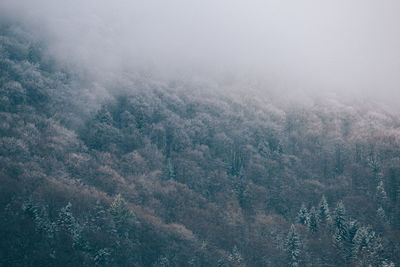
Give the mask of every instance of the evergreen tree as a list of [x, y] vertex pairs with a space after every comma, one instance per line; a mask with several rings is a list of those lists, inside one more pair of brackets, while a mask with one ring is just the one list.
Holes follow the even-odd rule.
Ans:
[[112, 250], [108, 248], [104, 248], [97, 251], [96, 252], [94, 256], [94, 261], [96, 266], [107, 266], [111, 264], [112, 260]]
[[353, 240], [354, 244], [353, 249], [353, 256], [356, 258], [358, 254], [362, 252], [362, 250], [368, 248], [369, 242], [369, 237], [368, 228], [364, 227], [361, 227], [356, 233]]
[[376, 199], [379, 205], [380, 205], [378, 209], [377, 210], [377, 216], [380, 222], [384, 225], [389, 225], [389, 221], [386, 215], [385, 208], [389, 207], [388, 206], [388, 199], [387, 194], [384, 188], [384, 184], [382, 180], [379, 180], [378, 185], [376, 189]]
[[334, 236], [335, 240], [339, 243], [344, 242], [348, 239], [348, 236], [347, 221], [345, 216], [346, 214], [344, 205], [342, 201], [339, 201], [335, 209], [334, 214], [334, 218], [333, 222], [335, 230], [335, 234]]
[[54, 239], [54, 236], [57, 230], [57, 225], [53, 222], [50, 220], [48, 210], [46, 206], [42, 206], [35, 204], [31, 197], [23, 204], [23, 210], [29, 214], [33, 218], [37, 230], [45, 233], [48, 239], [50, 240]]
[[96, 222], [97, 223], [102, 223], [104, 220], [106, 216], [106, 212], [103, 206], [100, 201], [101, 200], [97, 200], [96, 202], [95, 209], [95, 213], [93, 217], [92, 216], [92, 221]]
[[86, 239], [83, 237], [82, 232], [83, 228], [75, 218], [72, 213], [72, 204], [69, 202], [67, 205], [60, 210], [59, 215], [58, 224], [62, 227], [64, 227], [71, 236], [72, 238], [72, 246], [77, 249], [86, 250], [88, 249], [88, 245]]
[[60, 210], [59, 214], [58, 223], [60, 225], [64, 226], [70, 231], [72, 231], [75, 224], [75, 219], [72, 213], [72, 205], [69, 201], [68, 204]]
[[230, 266], [245, 266], [243, 257], [242, 257], [240, 252], [236, 245], [235, 245], [232, 250], [228, 257], [228, 261], [230, 264]]
[[385, 210], [381, 207], [380, 206], [377, 210], [377, 216], [381, 223], [385, 225], [388, 225], [389, 223], [389, 221], [386, 215]]
[[376, 189], [376, 197], [378, 202], [382, 205], [384, 205], [387, 201], [388, 199], [387, 194], [384, 188], [384, 184], [382, 180], [380, 180]]
[[297, 218], [298, 223], [300, 223], [304, 225], [308, 225], [309, 221], [309, 214], [307, 209], [304, 203], [303, 203], [298, 213]]
[[334, 231], [333, 242], [335, 246], [341, 254], [344, 260], [348, 260], [351, 256], [351, 240], [349, 240], [348, 222], [347, 222], [345, 209], [344, 205], [342, 201], [339, 201], [336, 206], [334, 213], [333, 223]]
[[380, 255], [382, 250], [381, 240], [371, 228], [372, 227], [360, 227], [357, 231], [354, 237], [353, 242], [353, 247], [352, 252], [354, 261], [361, 266], [375, 266], [381, 263]]
[[168, 159], [167, 166], [167, 179], [173, 179], [173, 181], [176, 177], [175, 170], [173, 165], [170, 159]]
[[91, 221], [93, 229], [93, 230], [98, 231], [104, 230], [110, 232], [115, 232], [115, 228], [113, 222], [112, 224], [111, 219], [109, 215], [103, 205], [102, 205], [100, 200], [97, 200], [96, 203], [94, 210], [94, 214], [91, 217]]
[[295, 266], [299, 266], [300, 262], [300, 255], [301, 251], [300, 249], [301, 245], [299, 237], [296, 232], [295, 226], [292, 224], [288, 233], [285, 245], [286, 250], [288, 255], [289, 265], [295, 267]]
[[308, 225], [311, 232], [314, 233], [318, 231], [319, 225], [319, 220], [317, 212], [314, 206], [313, 206], [310, 211], [309, 216], [309, 223]]
[[367, 162], [372, 171], [374, 175], [375, 179], [379, 179], [381, 175], [381, 168], [380, 163], [378, 157], [378, 155], [373, 151], [371, 151], [371, 152], [367, 159]]
[[381, 267], [395, 267], [395, 265], [392, 261], [388, 262], [386, 260], [382, 262]]
[[118, 194], [115, 198], [110, 207], [110, 213], [112, 216], [116, 227], [118, 232], [121, 234], [125, 234], [127, 231], [129, 226], [128, 224], [130, 219], [136, 218], [135, 217], [134, 213], [130, 211], [126, 204], [125, 200], [122, 198], [120, 194]]
[[321, 223], [329, 223], [331, 222], [331, 218], [328, 204], [326, 199], [323, 195], [319, 204], [318, 218]]
[[354, 237], [356, 234], [359, 228], [359, 225], [357, 221], [355, 220], [351, 220], [347, 225], [347, 237], [350, 244], [350, 247], [353, 247], [353, 243]]

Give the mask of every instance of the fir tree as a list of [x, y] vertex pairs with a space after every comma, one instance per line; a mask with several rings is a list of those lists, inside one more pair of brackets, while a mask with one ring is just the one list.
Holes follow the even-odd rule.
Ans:
[[173, 165], [170, 159], [168, 159], [167, 166], [167, 178], [170, 179], [175, 179], [176, 177], [175, 170]]
[[96, 252], [94, 256], [94, 261], [97, 267], [98, 266], [107, 266], [111, 264], [112, 260], [112, 250], [108, 248], [103, 248], [97, 251]]
[[389, 223], [389, 221], [386, 215], [385, 210], [381, 207], [380, 206], [377, 210], [377, 216], [381, 223], [385, 225], [388, 225]]
[[308, 225], [311, 232], [314, 233], [318, 231], [319, 225], [319, 220], [317, 212], [315, 208], [316, 207], [312, 207], [309, 214], [309, 223]]
[[298, 223], [300, 223], [304, 225], [308, 225], [309, 221], [309, 214], [307, 209], [304, 203], [303, 203], [298, 213], [297, 218]]
[[108, 231], [111, 229], [109, 228], [114, 228], [110, 223], [109, 217], [106, 210], [103, 205], [102, 205], [100, 200], [97, 200], [95, 206], [94, 213], [91, 218], [91, 221], [93, 229], [97, 231], [104, 230]]
[[57, 230], [57, 225], [53, 222], [50, 220], [48, 210], [46, 206], [42, 206], [35, 204], [31, 197], [23, 204], [23, 210], [30, 214], [30, 215], [33, 219], [35, 223], [36, 229], [45, 233], [48, 239], [50, 240], [54, 239], [54, 236]]
[[372, 227], [360, 227], [357, 231], [354, 237], [353, 242], [353, 247], [352, 251], [355, 262], [361, 266], [375, 266], [381, 262], [380, 256], [382, 249], [381, 240], [371, 228]]
[[319, 204], [319, 210], [318, 217], [320, 222], [323, 223], [329, 223], [331, 220], [331, 218], [328, 204], [326, 199], [323, 195]]
[[118, 232], [122, 234], [122, 233], [126, 233], [128, 225], [128, 221], [133, 218], [135, 217], [134, 213], [130, 211], [126, 204], [125, 200], [122, 198], [120, 194], [118, 194], [115, 198], [110, 207], [110, 213], [112, 216], [116, 227]]
[[353, 245], [353, 241], [354, 237], [356, 234], [359, 228], [359, 225], [357, 221], [355, 220], [351, 220], [347, 225], [347, 237], [349, 241], [351, 248]]
[[384, 184], [382, 180], [380, 180], [376, 188], [376, 199], [380, 206], [383, 207], [387, 207], [387, 205], [388, 199], [387, 194], [384, 188]]
[[299, 266], [300, 262], [300, 254], [301, 252], [300, 247], [301, 245], [299, 237], [296, 232], [295, 226], [292, 224], [288, 233], [285, 245], [286, 250], [288, 255], [289, 265], [295, 267], [295, 266]]
[[72, 204], [69, 202], [67, 205], [60, 210], [59, 215], [58, 224], [64, 226], [70, 231], [72, 231], [75, 224], [75, 219], [72, 213]]
[[63, 227], [68, 231], [72, 238], [72, 246], [77, 249], [86, 250], [89, 248], [86, 239], [83, 237], [82, 232], [82, 227], [72, 214], [72, 204], [69, 202], [65, 207], [60, 210], [59, 215], [58, 224], [62, 227]]
[[103, 206], [100, 201], [101, 200], [97, 200], [96, 202], [95, 209], [95, 213], [92, 219], [92, 221], [99, 223], [102, 223], [104, 220], [106, 216], [106, 212]]
[[385, 260], [384, 260], [381, 265], [381, 267], [395, 267], [395, 265], [392, 261], [388, 262]]
[[233, 266], [245, 266], [243, 257], [242, 257], [240, 252], [236, 245], [235, 245], [232, 250], [228, 257], [228, 260], [232, 267]]
[[334, 218], [333, 222], [335, 230], [335, 235], [334, 237], [337, 242], [343, 242], [347, 240], [348, 236], [347, 225], [347, 221], [345, 215], [346, 214], [344, 205], [342, 201], [339, 201], [335, 209], [334, 214]]
[[165, 256], [160, 256], [154, 264], [153, 266], [156, 267], [166, 267], [171, 266], [169, 259]]
[[342, 201], [339, 201], [336, 206], [334, 213], [333, 223], [334, 231], [333, 242], [335, 246], [341, 254], [344, 260], [348, 260], [351, 256], [351, 240], [349, 240], [348, 222], [347, 222], [345, 209], [344, 205]]

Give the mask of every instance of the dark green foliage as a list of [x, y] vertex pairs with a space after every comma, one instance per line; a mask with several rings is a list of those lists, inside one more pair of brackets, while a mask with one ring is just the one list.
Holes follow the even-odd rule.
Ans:
[[348, 233], [347, 224], [348, 224], [344, 205], [342, 201], [339, 201], [335, 209], [334, 214], [333, 224], [335, 231], [334, 238], [337, 243], [341, 245], [339, 245], [340, 247], [344, 241], [345, 243], [348, 239]]
[[339, 201], [336, 206], [334, 213], [333, 224], [334, 233], [333, 237], [333, 241], [334, 245], [340, 254], [343, 259], [347, 262], [351, 257], [352, 253], [353, 241], [354, 230], [357, 231], [356, 225], [349, 222], [346, 213], [344, 205], [342, 201]]
[[80, 224], [75, 218], [72, 213], [72, 204], [69, 202], [65, 207], [61, 209], [59, 213], [59, 217], [57, 223], [60, 229], [69, 232], [69, 234], [72, 238], [72, 247], [79, 250], [84, 251], [88, 250], [89, 248], [86, 240], [82, 232], [83, 228]]
[[300, 246], [301, 248], [300, 240], [296, 232], [295, 226], [292, 224], [290, 228], [290, 230], [287, 236], [285, 245], [287, 252], [288, 256], [289, 266], [293, 266], [293, 267], [301, 265], [300, 264], [300, 252], [301, 254]]
[[304, 203], [303, 203], [298, 213], [297, 218], [298, 223], [300, 223], [304, 225], [308, 225], [309, 223], [310, 216]]
[[352, 253], [353, 259], [356, 264], [360, 266], [366, 266], [370, 265], [372, 266], [376, 266], [381, 263], [382, 259], [381, 256], [383, 248], [381, 243], [381, 239], [377, 235], [370, 227], [360, 227], [357, 231], [353, 239], [353, 244]]
[[382, 180], [381, 179], [378, 183], [378, 186], [376, 188], [376, 198], [379, 204], [384, 205], [386, 205], [388, 200], [387, 194], [384, 188], [384, 184]]
[[121, 196], [119, 193], [115, 198], [111, 204], [110, 209], [110, 213], [117, 229], [120, 234], [127, 234], [127, 231], [134, 225], [130, 225], [135, 221], [135, 216], [133, 212], [129, 210], [125, 201]]
[[331, 222], [331, 218], [328, 204], [326, 200], [325, 196], [322, 196], [321, 200], [319, 204], [318, 219], [322, 224], [327, 224]]
[[228, 256], [227, 260], [228, 266], [242, 267], [246, 266], [245, 263], [244, 259], [243, 259], [239, 250], [236, 245], [235, 245], [232, 250], [232, 251]]
[[314, 206], [310, 209], [309, 218], [309, 220], [308, 225], [311, 232], [313, 233], [317, 232], [320, 226], [319, 223], [320, 225], [319, 217], [317, 211]]

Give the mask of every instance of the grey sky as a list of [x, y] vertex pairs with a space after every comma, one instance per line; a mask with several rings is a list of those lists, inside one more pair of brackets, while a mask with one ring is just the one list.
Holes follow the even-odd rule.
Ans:
[[263, 0], [147, 0], [115, 1], [93, 0], [39, 0], [35, 1], [1, 0], [0, 9], [4, 16], [27, 22], [48, 37], [52, 52], [62, 60], [92, 68], [99, 72], [148, 67], [173, 75], [189, 71], [215, 74], [229, 72], [275, 80], [284, 87], [326, 91], [349, 92], [354, 95], [367, 95], [384, 99], [394, 103], [400, 99], [400, 14], [400, 1], [392, 0]]

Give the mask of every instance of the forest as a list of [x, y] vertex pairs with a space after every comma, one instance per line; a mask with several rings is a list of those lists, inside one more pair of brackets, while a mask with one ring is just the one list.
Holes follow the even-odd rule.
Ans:
[[351, 102], [339, 99], [316, 99], [310, 104], [286, 102], [271, 94], [261, 96], [252, 93], [215, 90], [216, 84], [175, 79], [168, 81], [152, 79], [151, 75], [137, 75], [107, 83], [106, 94], [98, 93], [85, 74], [60, 64], [47, 53], [45, 44], [35, 39], [20, 25], [2, 23], [0, 30], [0, 266], [370, 266], [393, 267], [400, 264], [400, 116], [375, 103]]

